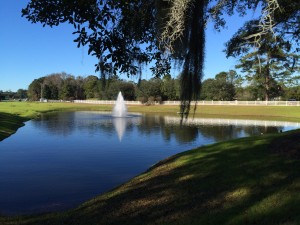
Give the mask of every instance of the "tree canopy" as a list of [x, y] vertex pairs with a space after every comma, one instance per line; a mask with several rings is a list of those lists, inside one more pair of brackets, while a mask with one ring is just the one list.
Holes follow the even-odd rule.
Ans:
[[205, 41], [205, 26], [210, 20], [215, 24], [215, 28], [219, 29], [225, 25], [224, 15], [231, 15], [236, 12], [242, 16], [246, 14], [248, 10], [254, 10], [260, 5], [262, 11], [257, 28], [254, 33], [249, 33], [249, 37], [260, 37], [272, 31], [275, 27], [281, 35], [289, 36], [291, 40], [298, 41], [299, 29], [299, 0], [207, 0], [203, 1], [191, 0], [124, 0], [120, 1], [112, 0], [31, 0], [21, 14], [33, 23], [39, 22], [46, 26], [57, 26], [62, 23], [71, 23], [74, 27], [75, 40], [79, 47], [84, 44], [89, 46], [89, 53], [97, 57], [99, 61], [95, 69], [101, 71], [102, 78], [106, 78], [118, 72], [141, 76], [141, 65], [154, 61], [153, 74], [159, 76], [168, 74], [171, 62], [176, 62], [182, 70], [181, 81], [181, 93], [180, 97], [182, 101], [181, 112], [188, 112], [190, 108], [190, 101], [199, 99], [201, 80], [203, 76], [203, 72]]

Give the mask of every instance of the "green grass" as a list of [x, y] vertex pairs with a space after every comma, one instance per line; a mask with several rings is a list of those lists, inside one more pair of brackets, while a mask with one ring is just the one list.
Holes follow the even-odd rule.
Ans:
[[[198, 105], [194, 115], [193, 107], [191, 110], [190, 116], [212, 117], [216, 117], [247, 118], [270, 120], [300, 121], [300, 107], [294, 106], [228, 106], [222, 105], [224, 106], [218, 105]], [[157, 105], [153, 106], [130, 106], [128, 110], [133, 111], [148, 113], [158, 112], [161, 113], [177, 113], [179, 110], [179, 106], [174, 106]]]
[[291, 137], [299, 140], [299, 131], [280, 134], [258, 136], [219, 143], [199, 148], [179, 154], [160, 162], [141, 175], [105, 194], [98, 196], [75, 209], [65, 212], [33, 216], [17, 217], [0, 217], [0, 224], [6, 225], [27, 224], [49, 224], [53, 225], [70, 224], [86, 225], [91, 224], [120, 224], [124, 225], [145, 224], [181, 224], [190, 225], [203, 224], [207, 225], [212, 224], [218, 225], [255, 224], [269, 225], [284, 224], [300, 224], [300, 159], [294, 155], [286, 154], [273, 146], [276, 140], [275, 146], [280, 146], [277, 140], [285, 140]]
[[223, 115], [237, 117], [243, 117], [252, 118], [252, 117], [264, 119], [266, 118], [273, 119], [285, 120], [300, 121], [300, 107], [294, 106], [204, 106], [206, 107], [199, 106], [197, 112], [200, 114], [218, 115]]
[[71, 110], [101, 110], [105, 111], [110, 110], [113, 108], [111, 106], [101, 105], [84, 104], [64, 103], [49, 103], [29, 102], [0, 102], [0, 112], [3, 112], [18, 115], [26, 119], [30, 119], [35, 117], [39, 115], [41, 113], [54, 111]]
[[12, 114], [0, 112], [0, 141], [9, 136], [13, 133], [20, 127], [24, 125], [24, 120], [22, 117]]

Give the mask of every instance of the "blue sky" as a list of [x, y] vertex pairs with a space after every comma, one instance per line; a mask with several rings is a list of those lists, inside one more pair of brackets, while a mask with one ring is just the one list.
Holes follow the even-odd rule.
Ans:
[[[88, 48], [87, 46], [79, 48], [73, 41], [75, 37], [72, 33], [74, 31], [72, 26], [65, 24], [53, 28], [47, 27], [43, 28], [41, 24], [32, 24], [21, 16], [21, 10], [30, 1], [26, 0], [0, 0], [0, 26], [1, 30], [0, 41], [0, 90], [6, 91], [7, 90], [15, 91], [21, 88], [26, 90], [29, 84], [35, 79], [52, 73], [63, 72], [77, 76], [97, 75], [95, 69], [96, 58], [87, 54]], [[222, 51], [224, 48], [224, 43], [236, 32], [239, 27], [243, 25], [245, 18], [233, 17], [229, 17], [228, 22], [227, 29], [223, 29], [221, 33], [214, 31], [210, 24], [207, 29], [206, 40], [205, 76], [204, 79], [213, 77], [219, 72], [234, 69], [237, 59], [226, 59], [225, 55]], [[143, 74], [143, 78], [151, 78], [150, 70], [145, 70]], [[172, 70], [173, 76], [177, 75], [176, 71]], [[251, 13], [248, 18], [252, 16]]]

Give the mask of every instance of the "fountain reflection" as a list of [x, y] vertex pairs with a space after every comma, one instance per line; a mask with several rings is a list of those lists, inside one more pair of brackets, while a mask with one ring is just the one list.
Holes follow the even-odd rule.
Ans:
[[119, 118], [114, 118], [113, 121], [114, 126], [118, 136], [120, 142], [121, 142], [126, 129], [127, 123], [127, 118], [117, 117]]

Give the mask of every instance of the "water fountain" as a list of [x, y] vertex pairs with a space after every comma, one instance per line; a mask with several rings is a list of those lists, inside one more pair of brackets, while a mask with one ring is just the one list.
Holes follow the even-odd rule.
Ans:
[[125, 104], [125, 102], [123, 96], [121, 92], [119, 92], [116, 102], [116, 103], [113, 109], [112, 114], [113, 117], [127, 117], [127, 108]]
[[121, 141], [123, 136], [126, 129], [127, 119], [126, 121], [127, 113], [127, 109], [123, 96], [121, 92], [119, 92], [115, 105], [112, 112], [112, 116], [115, 117], [113, 121], [113, 123], [117, 132], [120, 141]]

